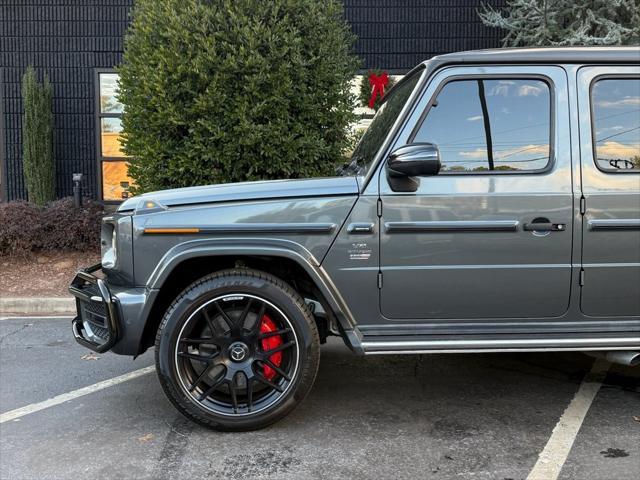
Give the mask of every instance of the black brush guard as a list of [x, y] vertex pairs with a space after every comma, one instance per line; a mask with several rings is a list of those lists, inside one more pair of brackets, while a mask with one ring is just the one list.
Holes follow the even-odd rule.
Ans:
[[102, 269], [101, 263], [78, 271], [69, 288], [70, 293], [76, 298], [77, 315], [72, 322], [72, 328], [75, 339], [80, 344], [99, 353], [105, 352], [112, 348], [118, 339], [119, 311], [117, 298], [112, 295], [105, 281], [92, 274]]

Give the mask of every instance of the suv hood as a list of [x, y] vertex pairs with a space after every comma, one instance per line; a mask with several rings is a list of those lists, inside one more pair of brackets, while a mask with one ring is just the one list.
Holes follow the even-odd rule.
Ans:
[[281, 180], [246, 182], [183, 188], [152, 192], [128, 199], [119, 206], [118, 211], [122, 212], [135, 210], [143, 201], [152, 201], [166, 207], [249, 200], [264, 200], [281, 198], [347, 195], [357, 195], [359, 191], [356, 177], [334, 177], [296, 180]]

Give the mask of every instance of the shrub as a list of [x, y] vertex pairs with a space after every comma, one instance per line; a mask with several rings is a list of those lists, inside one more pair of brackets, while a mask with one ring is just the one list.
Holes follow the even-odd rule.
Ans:
[[74, 208], [74, 202], [71, 196], [51, 203], [42, 211], [43, 225], [43, 231], [47, 233], [46, 243], [40, 249], [49, 251], [62, 250], [74, 250], [79, 251], [94, 250], [99, 249], [101, 224], [104, 213], [102, 206], [95, 202], [85, 200], [81, 209]]
[[31, 202], [41, 206], [55, 198], [55, 168], [53, 154], [53, 125], [52, 102], [52, 89], [46, 74], [42, 85], [38, 81], [33, 67], [28, 67], [22, 79], [22, 95], [24, 112], [22, 133], [23, 141], [23, 169], [28, 197]]
[[94, 251], [99, 247], [101, 222], [104, 211], [98, 203], [86, 200], [82, 209], [73, 208], [73, 198], [65, 198], [50, 203], [43, 207], [24, 201], [17, 201], [0, 204], [0, 256], [6, 255], [15, 256], [27, 256], [31, 253], [42, 251]]
[[354, 120], [353, 107], [356, 100], [350, 90], [350, 81], [357, 69], [358, 60], [351, 52], [354, 38], [344, 20], [341, 1], [330, 0], [138, 0], [134, 9], [132, 25], [126, 38], [124, 60], [120, 69], [120, 100], [125, 106], [123, 125], [124, 152], [132, 158], [129, 173], [136, 180], [135, 193], [156, 189], [214, 183], [274, 178], [302, 177], [332, 174], [336, 165], [342, 161], [342, 151], [348, 145], [349, 125]]
[[23, 201], [13, 201], [15, 202], [0, 203], [0, 256], [5, 255], [14, 255], [25, 256], [30, 252], [39, 249], [42, 238], [38, 231], [41, 224], [41, 209], [34, 204]]

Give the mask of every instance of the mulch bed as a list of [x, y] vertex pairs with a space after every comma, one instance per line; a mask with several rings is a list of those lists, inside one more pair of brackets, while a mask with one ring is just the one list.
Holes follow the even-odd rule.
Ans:
[[8, 257], [0, 257], [0, 297], [65, 297], [70, 296], [67, 289], [77, 270], [100, 262], [100, 252], [73, 252], [37, 253], [28, 258]]

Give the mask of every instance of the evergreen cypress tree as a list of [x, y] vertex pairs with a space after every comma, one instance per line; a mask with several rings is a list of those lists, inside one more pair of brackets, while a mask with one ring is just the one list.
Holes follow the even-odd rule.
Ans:
[[34, 68], [29, 66], [22, 79], [22, 95], [24, 112], [22, 134], [23, 142], [23, 170], [26, 186], [29, 201], [41, 206], [55, 199], [55, 168], [53, 152], [53, 124], [52, 101], [52, 87], [45, 73], [42, 85], [38, 82]]
[[632, 45], [640, 43], [640, 2], [636, 0], [510, 0], [504, 12], [484, 4], [479, 16], [487, 26], [505, 29], [506, 35], [503, 39], [503, 46], [560, 46], [583, 45]]

